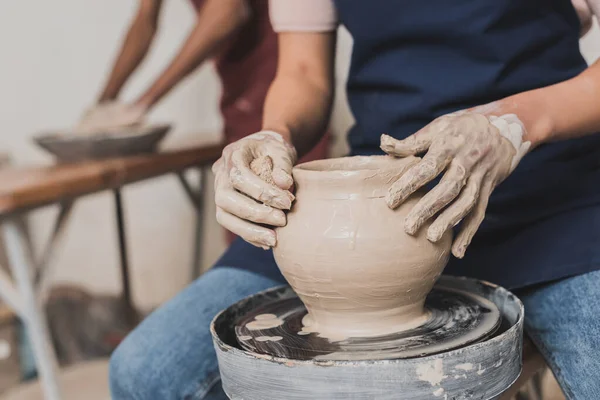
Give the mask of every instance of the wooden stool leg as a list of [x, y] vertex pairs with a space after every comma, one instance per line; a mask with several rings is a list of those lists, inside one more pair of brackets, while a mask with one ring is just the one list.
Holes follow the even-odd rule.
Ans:
[[60, 241], [64, 235], [67, 223], [70, 217], [74, 202], [68, 201], [60, 204], [60, 209], [50, 236], [35, 265], [34, 282], [36, 286], [38, 301], [42, 306], [46, 303], [51, 287], [49, 278], [51, 266], [50, 262]]
[[10, 219], [4, 222], [3, 227], [11, 269], [17, 287], [23, 303], [23, 313], [22, 317], [27, 328], [44, 391], [46, 400], [61, 400], [61, 393], [57, 377], [57, 368], [56, 356], [52, 347], [45, 318], [35, 295], [32, 276], [34, 271], [33, 261], [27, 246], [26, 239], [21, 227], [16, 220]]
[[129, 265], [127, 251], [127, 246], [125, 226], [123, 204], [120, 190], [115, 188], [114, 193], [117, 226], [120, 261], [122, 288], [122, 299], [128, 321], [133, 328], [137, 323], [137, 315], [133, 303], [131, 291], [130, 280]]

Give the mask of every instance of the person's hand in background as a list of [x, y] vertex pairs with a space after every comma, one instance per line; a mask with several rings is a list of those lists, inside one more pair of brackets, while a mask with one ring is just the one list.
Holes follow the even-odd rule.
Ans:
[[138, 11], [133, 19], [116, 60], [96, 106], [87, 111], [75, 131], [81, 134], [90, 134], [114, 131], [143, 123], [146, 113], [161, 100], [175, 87], [207, 60], [219, 51], [248, 21], [251, 16], [246, 0], [206, 0], [197, 12], [195, 26], [176, 55], [168, 65], [134, 103], [128, 104], [117, 100], [124, 86], [146, 57], [158, 31], [158, 24], [163, 2], [162, 0], [139, 0]]
[[110, 132], [124, 128], [137, 126], [143, 124], [145, 120], [147, 109], [140, 105], [123, 103], [114, 101], [100, 103], [87, 110], [78, 124], [75, 129], [75, 133], [85, 135], [92, 135], [98, 133], [103, 133]]
[[293, 184], [292, 168], [297, 158], [296, 150], [277, 133], [270, 131], [261, 131], [239, 140], [225, 147], [222, 156], [213, 166], [215, 177], [215, 200], [217, 208], [217, 220], [222, 226], [255, 246], [265, 249], [275, 246], [277, 237], [272, 227], [286, 226], [286, 217], [284, 210], [290, 210], [294, 197], [290, 191]]

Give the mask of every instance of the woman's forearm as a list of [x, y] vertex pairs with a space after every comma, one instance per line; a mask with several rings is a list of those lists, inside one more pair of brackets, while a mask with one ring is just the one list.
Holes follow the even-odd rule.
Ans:
[[547, 113], [551, 121], [551, 129], [546, 137], [546, 141], [563, 140], [587, 135], [600, 132], [600, 62], [597, 62], [578, 76], [565, 82], [549, 87], [538, 95], [546, 97]]
[[181, 49], [171, 63], [152, 85], [140, 98], [137, 103], [146, 107], [150, 107], [156, 103], [166, 94], [207, 59], [211, 56], [247, 22], [250, 17], [250, 12], [245, 0], [207, 0], [198, 15], [196, 25]]
[[285, 139], [295, 147], [300, 157], [308, 152], [320, 139], [327, 129], [332, 103], [332, 91], [326, 88], [319, 87], [307, 82], [302, 77], [280, 76], [272, 85], [265, 103], [263, 129], [277, 132], [283, 135]]
[[574, 78], [554, 85], [518, 94], [481, 108], [487, 114], [516, 114], [526, 127], [526, 133], [523, 139], [531, 142], [534, 147], [542, 143], [570, 139], [600, 132], [600, 61], [596, 63]]
[[312, 34], [280, 34], [280, 61], [277, 75], [268, 93], [265, 104], [263, 122], [263, 129], [278, 132], [295, 147], [300, 158], [305, 154], [316, 144], [326, 131], [330, 116], [333, 98], [334, 77], [333, 68], [335, 48], [335, 33], [316, 33]]
[[122, 88], [130, 76], [140, 64], [145, 57], [153, 41], [154, 36], [157, 30], [158, 20], [162, 0], [142, 0], [138, 13], [129, 29], [119, 54], [111, 72], [108, 80], [99, 98], [99, 102], [113, 100], [117, 98]]

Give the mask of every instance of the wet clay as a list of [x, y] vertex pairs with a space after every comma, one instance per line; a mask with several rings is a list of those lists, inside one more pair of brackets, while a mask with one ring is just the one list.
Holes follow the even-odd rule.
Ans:
[[282, 325], [284, 321], [280, 318], [273, 314], [262, 314], [256, 316], [254, 321], [247, 324], [247, 328], [250, 330], [258, 330], [274, 328]]
[[269, 156], [265, 156], [256, 158], [251, 162], [250, 167], [252, 171], [264, 181], [270, 184], [274, 185], [275, 183], [272, 176], [274, 167], [272, 158]]
[[280, 341], [284, 338], [281, 336], [260, 336], [256, 338], [257, 341], [262, 342], [274, 341], [275, 342]]
[[397, 159], [385, 156], [353, 157], [315, 161], [299, 165], [293, 171], [296, 188], [296, 200], [288, 217], [287, 226], [277, 229], [277, 244], [274, 249], [275, 259], [284, 276], [304, 303], [310, 315], [304, 321], [303, 334], [316, 332], [321, 336], [335, 341], [350, 337], [374, 337], [410, 329], [427, 322], [428, 314], [424, 307], [425, 298], [440, 275], [448, 260], [451, 243], [451, 233], [446, 233], [436, 244], [427, 240], [425, 228], [412, 237], [404, 232], [404, 218], [421, 197], [423, 193], [416, 193], [410, 197], [396, 210], [391, 210], [384, 200], [389, 188], [406, 170], [419, 161], [416, 157]]

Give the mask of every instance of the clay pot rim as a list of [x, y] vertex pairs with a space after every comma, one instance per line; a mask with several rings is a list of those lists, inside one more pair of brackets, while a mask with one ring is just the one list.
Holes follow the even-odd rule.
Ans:
[[411, 159], [416, 159], [416, 157], [411, 156], [403, 158], [398, 158], [386, 155], [374, 155], [372, 156], [353, 156], [316, 160], [302, 163], [295, 166], [293, 170], [294, 174], [300, 173], [305, 176], [313, 176], [318, 174], [321, 178], [327, 177], [332, 178], [344, 178], [366, 174], [372, 175], [373, 171], [380, 171], [395, 170], [399, 167], [406, 164]]

